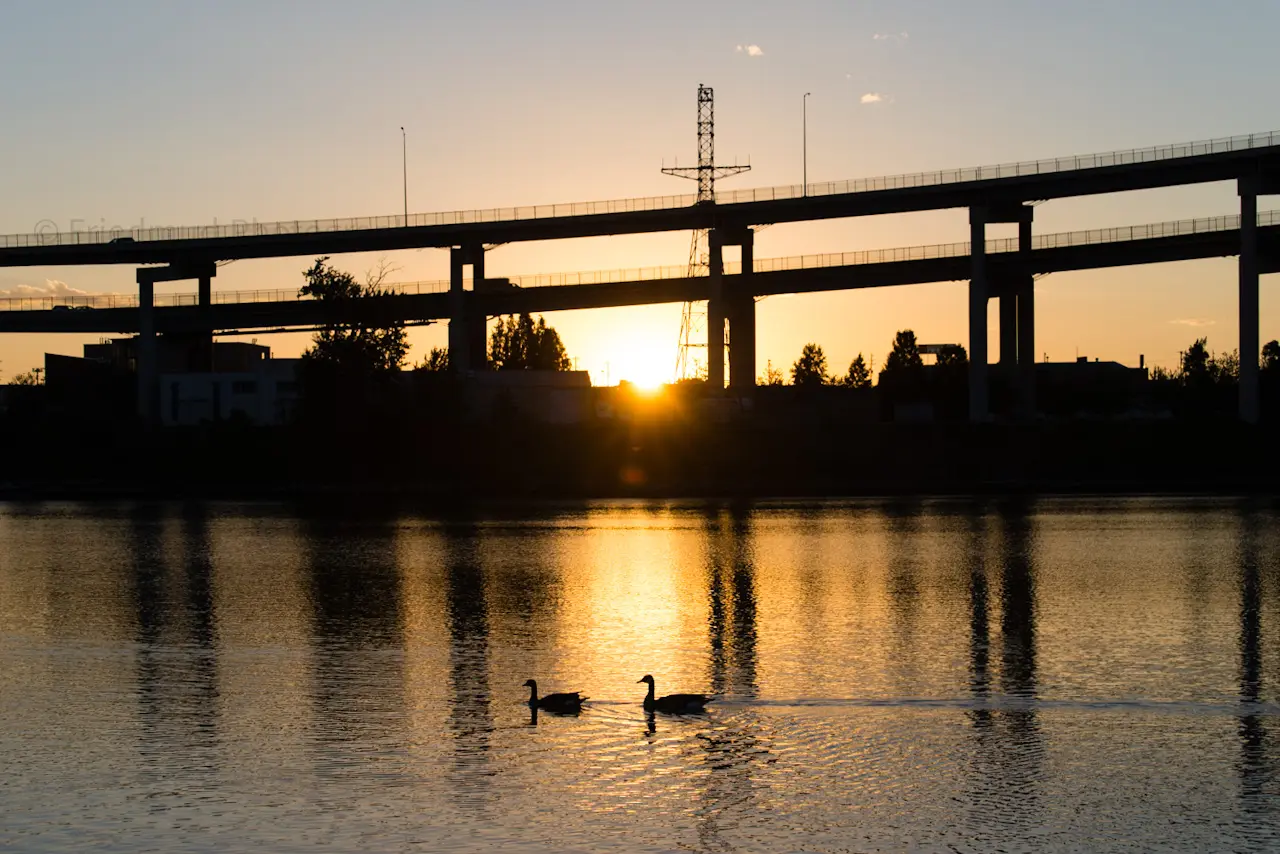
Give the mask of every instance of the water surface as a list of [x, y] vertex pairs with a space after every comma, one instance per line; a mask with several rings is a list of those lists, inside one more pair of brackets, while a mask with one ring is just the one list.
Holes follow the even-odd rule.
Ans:
[[[6, 505], [0, 515], [0, 850], [308, 851], [327, 850], [715, 851], [1274, 850], [1280, 846], [1280, 528], [1268, 502], [1227, 500], [1047, 499], [1017, 503], [956, 501], [776, 503], [742, 507], [694, 504], [605, 503], [527, 508], [448, 519], [383, 514], [304, 516], [275, 505]], [[640, 707], [645, 672], [656, 676], [659, 692], [704, 691], [720, 697], [705, 716], [646, 716]], [[521, 683], [533, 676], [547, 690], [582, 690], [593, 698], [580, 717], [530, 716]]]

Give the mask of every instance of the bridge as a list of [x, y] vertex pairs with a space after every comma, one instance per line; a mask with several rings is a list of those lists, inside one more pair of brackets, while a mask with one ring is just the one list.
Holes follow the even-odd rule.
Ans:
[[[449, 287], [391, 296], [365, 306], [370, 315], [415, 321], [448, 319], [451, 365], [464, 372], [485, 362], [485, 320], [493, 314], [696, 300], [708, 301], [708, 383], [723, 390], [726, 337], [729, 350], [731, 392], [747, 394], [754, 383], [755, 299], [762, 295], [967, 279], [969, 283], [970, 417], [977, 422], [988, 418], [988, 300], [999, 299], [1001, 358], [1017, 376], [1021, 414], [1034, 412], [1034, 278], [1040, 273], [1212, 256], [1239, 255], [1241, 371], [1239, 413], [1247, 423], [1258, 419], [1258, 278], [1275, 268], [1276, 229], [1271, 213], [1258, 217], [1257, 196], [1280, 193], [1280, 131], [1206, 141], [1036, 161], [827, 183], [721, 192], [714, 203], [697, 203], [694, 196], [671, 196], [403, 216], [139, 229], [129, 232], [50, 232], [0, 237], [0, 266], [100, 264], [164, 265], [138, 267], [138, 303], [86, 311], [52, 306], [46, 311], [0, 311], [0, 331], [134, 331], [139, 333], [139, 405], [144, 415], [152, 414], [157, 381], [155, 336], [159, 328], [169, 331], [311, 326], [324, 321], [318, 305], [296, 300], [214, 301], [211, 286], [217, 262], [226, 260], [436, 247], [452, 249]], [[521, 281], [486, 277], [485, 246], [513, 242], [701, 229], [710, 230], [709, 277], [659, 275], [523, 288]], [[1055, 244], [1072, 238], [1054, 234], [1032, 240], [1033, 203], [1055, 199], [1221, 181], [1236, 181], [1241, 208], [1231, 227], [1188, 226], [1188, 233], [1166, 233], [1169, 223], [1135, 228], [1157, 230], [1144, 236]], [[970, 211], [971, 240], [966, 244], [898, 250], [908, 257], [834, 261], [812, 264], [785, 258], [757, 265], [753, 259], [753, 228], [759, 225], [966, 207]], [[183, 279], [199, 280], [196, 306], [155, 306], [154, 284]], [[1019, 223], [1017, 240], [991, 245], [985, 237], [987, 223]], [[741, 246], [742, 264], [736, 273], [722, 262], [724, 246]]]

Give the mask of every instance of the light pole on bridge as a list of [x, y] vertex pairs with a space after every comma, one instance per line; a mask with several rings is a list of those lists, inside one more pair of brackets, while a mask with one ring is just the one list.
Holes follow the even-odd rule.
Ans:
[[405, 128], [401, 125], [402, 137], [402, 165], [403, 177], [404, 199], [404, 208], [405, 226], [408, 227], [409, 223], [407, 199], [407, 138]]
[[807, 197], [807, 100], [811, 93], [805, 92], [802, 100], [803, 108], [802, 133], [803, 184], [802, 195]]

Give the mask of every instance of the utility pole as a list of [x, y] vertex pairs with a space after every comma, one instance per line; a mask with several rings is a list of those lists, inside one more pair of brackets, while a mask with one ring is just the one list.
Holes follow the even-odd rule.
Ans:
[[[664, 174], [698, 181], [697, 204], [715, 204], [715, 181], [717, 177], [727, 177], [748, 171], [751, 167], [747, 165], [716, 166], [714, 156], [714, 96], [712, 88], [699, 84], [697, 100], [698, 167], [663, 167]], [[696, 373], [696, 366], [690, 356], [690, 348], [706, 345], [697, 341], [698, 326], [705, 326], [706, 309], [695, 310], [695, 303], [685, 302], [683, 309], [675, 377], [677, 381]], [[703, 228], [692, 233], [689, 261], [689, 278], [709, 275], [708, 258], [708, 232]]]
[[802, 141], [803, 183], [802, 196], [807, 197], [807, 190], [808, 186], [807, 177], [807, 100], [811, 93], [805, 92], [802, 101], [803, 106], [802, 113]]

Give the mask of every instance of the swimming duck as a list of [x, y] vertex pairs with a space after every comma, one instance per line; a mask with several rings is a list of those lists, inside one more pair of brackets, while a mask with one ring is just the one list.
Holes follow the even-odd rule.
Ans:
[[701, 713], [708, 702], [712, 702], [713, 698], [700, 694], [673, 694], [655, 698], [655, 684], [652, 675], [645, 675], [638, 683], [648, 683], [648, 691], [644, 701], [644, 710], [649, 711], [656, 711], [671, 714], [682, 714]]
[[581, 711], [582, 703], [589, 698], [580, 696], [580, 692], [574, 692], [552, 693], [539, 698], [537, 691], [537, 684], [535, 680], [530, 679], [525, 682], [523, 687], [528, 687], [531, 693], [528, 702], [531, 708], [561, 713], [575, 713]]

